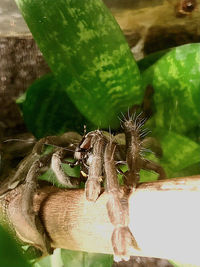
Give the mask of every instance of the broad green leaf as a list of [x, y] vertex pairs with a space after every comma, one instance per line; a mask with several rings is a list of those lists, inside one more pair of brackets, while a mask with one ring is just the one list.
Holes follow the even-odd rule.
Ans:
[[141, 77], [136, 63], [125, 39], [118, 25], [113, 17], [101, 0], [78, 0], [74, 1], [70, 0], [61, 0], [57, 1], [47, 0], [36, 1], [30, 0], [15, 0], [47, 62], [56, 78], [62, 85], [77, 108], [95, 125], [102, 128], [110, 126], [115, 128], [119, 126], [119, 121], [117, 117], [121, 112], [126, 112], [129, 107], [141, 103], [143, 96], [143, 92], [141, 88]]
[[193, 140], [194, 141], [198, 143], [200, 143], [200, 120], [196, 127], [193, 128], [189, 130], [186, 134], [186, 136]]
[[33, 267], [53, 267], [51, 264], [51, 256], [49, 256], [42, 258], [42, 259], [34, 264]]
[[137, 62], [139, 68], [142, 73], [144, 71], [152, 65], [159, 59], [171, 50], [171, 48], [163, 50], [153, 53], [152, 53], [146, 56], [142, 59], [138, 61]]
[[147, 171], [142, 169], [140, 172], [140, 182], [152, 182], [157, 180], [158, 178], [158, 174], [152, 171]]
[[[166, 173], [168, 178], [188, 176], [195, 175], [200, 173], [200, 145], [185, 136], [172, 132], [161, 129], [155, 129], [152, 134], [160, 143], [162, 148], [163, 154], [162, 158], [157, 158], [154, 154], [150, 153], [146, 154], [145, 157], [147, 159], [157, 163], [163, 167]], [[157, 180], [158, 175], [152, 171], [140, 170], [140, 182], [144, 182], [153, 181]]]
[[63, 267], [69, 267], [73, 266], [80, 267], [111, 267], [113, 262], [113, 257], [112, 255], [104, 254], [91, 253], [74, 251], [66, 250], [62, 249], [61, 252], [63, 264], [64, 264]]
[[48, 74], [33, 83], [28, 89], [26, 95], [25, 101], [23, 103], [23, 117], [28, 129], [38, 138], [40, 138], [49, 135], [60, 134], [70, 130], [79, 132], [83, 131], [84, 124], [89, 125], [88, 121], [82, 116], [78, 110], [74, 105], [68, 96], [66, 91], [61, 87], [52, 74]]
[[198, 126], [200, 121], [200, 48], [200, 44], [198, 43], [181, 46], [173, 49], [162, 57], [153, 65], [143, 73], [143, 78], [144, 86], [151, 84], [154, 89], [154, 94], [153, 98], [154, 104], [154, 109], [155, 113], [152, 119], [154, 127], [163, 128], [179, 133], [185, 133]]
[[156, 138], [160, 141], [163, 152], [163, 156], [161, 160], [160, 161], [161, 164], [164, 168], [169, 178], [176, 177], [176, 173], [180, 173], [181, 175], [181, 172], [187, 171], [187, 175], [191, 175], [196, 174], [196, 168], [198, 168], [199, 167], [191, 168], [191, 166], [192, 166], [200, 163], [200, 145], [186, 137], [173, 132], [168, 131], [168, 132], [164, 129], [160, 129], [157, 131], [156, 129], [153, 133]]
[[5, 267], [30, 267], [30, 266], [26, 261], [20, 252], [14, 239], [1, 227], [0, 228], [0, 266]]
[[200, 173], [200, 159], [199, 162], [196, 163], [180, 170], [181, 171], [175, 172], [174, 172], [173, 176], [176, 177], [184, 177], [194, 175], [199, 175]]

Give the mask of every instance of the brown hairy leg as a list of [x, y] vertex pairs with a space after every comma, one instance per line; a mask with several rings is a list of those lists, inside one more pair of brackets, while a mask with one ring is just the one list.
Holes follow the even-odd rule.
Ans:
[[126, 198], [124, 195], [125, 193], [120, 189], [118, 181], [116, 168], [114, 159], [114, 155], [116, 147], [116, 145], [111, 141], [107, 143], [105, 150], [104, 159], [106, 179], [106, 190], [109, 195], [107, 205], [108, 214], [110, 221], [115, 227], [111, 238], [114, 254], [114, 260], [117, 261], [126, 260], [126, 262], [130, 258], [128, 254], [130, 248], [134, 247], [135, 249], [139, 249], [135, 240], [130, 231], [128, 227], [129, 220], [128, 207], [128, 203]]
[[89, 157], [88, 160], [89, 169], [88, 174], [88, 178], [85, 185], [85, 189], [86, 199], [89, 201], [96, 201], [99, 196], [101, 189], [101, 183], [103, 179], [103, 155], [105, 147], [105, 140], [102, 134], [98, 133], [97, 135], [92, 138], [95, 138], [95, 141], [93, 145], [92, 152]]
[[125, 184], [132, 190], [136, 187], [138, 182], [140, 178], [139, 173], [141, 169], [149, 170], [153, 170], [155, 172], [159, 174], [159, 179], [164, 179], [166, 176], [164, 169], [158, 164], [144, 158], [143, 159], [142, 153], [144, 149], [143, 145], [145, 142], [145, 138], [142, 142], [141, 138], [148, 133], [147, 132], [146, 130], [142, 130], [145, 120], [138, 115], [135, 119], [129, 118], [130, 119], [124, 121], [123, 126], [125, 132], [126, 146], [126, 161], [128, 166], [128, 170], [125, 174], [124, 176], [125, 180]]
[[22, 207], [22, 213], [26, 222], [37, 237], [37, 244], [36, 246], [42, 251], [43, 255], [53, 254], [53, 251], [50, 244], [51, 243], [49, 238], [42, 223], [39, 218], [38, 214], [35, 213], [33, 209], [33, 199], [35, 192], [36, 194], [37, 186], [37, 180], [38, 176], [40, 173], [40, 169], [46, 165], [46, 161], [50, 160], [49, 159], [48, 157], [44, 157], [39, 160], [36, 160], [32, 165], [29, 171], [28, 172], [25, 182], [24, 192], [22, 196], [21, 209]]

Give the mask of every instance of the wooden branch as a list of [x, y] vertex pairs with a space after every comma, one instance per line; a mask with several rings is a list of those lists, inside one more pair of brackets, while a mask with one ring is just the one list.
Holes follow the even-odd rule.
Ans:
[[[134, 255], [172, 259], [187, 263], [199, 264], [200, 232], [200, 175], [198, 176], [179, 178], [153, 182], [140, 184], [135, 192], [130, 197], [129, 201], [130, 223], [130, 228], [141, 250], [129, 252]], [[109, 221], [106, 208], [107, 194], [104, 192], [95, 203], [86, 201], [83, 189], [74, 189], [64, 190], [53, 187], [44, 187], [38, 191], [34, 199], [34, 207], [39, 213], [48, 233], [52, 240], [52, 246], [56, 248], [63, 248], [82, 251], [112, 254], [111, 237], [113, 227]], [[1, 209], [6, 206], [8, 220], [11, 222], [22, 239], [37, 244], [37, 238], [27, 226], [21, 213], [21, 196], [23, 192], [23, 184], [5, 196], [1, 201]]]

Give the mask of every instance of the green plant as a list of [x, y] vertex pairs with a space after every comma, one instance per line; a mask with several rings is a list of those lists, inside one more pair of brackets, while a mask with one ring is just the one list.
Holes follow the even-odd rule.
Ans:
[[30, 267], [30, 265], [21, 254], [19, 247], [16, 242], [11, 236], [4, 228], [0, 227], [0, 266], [9, 267], [14, 267], [12, 266], [19, 267]]
[[[152, 105], [153, 115], [147, 124], [150, 129], [154, 129], [152, 135], [161, 141], [163, 152], [163, 157], [156, 160], [163, 165], [169, 177], [173, 177], [200, 173], [200, 162], [199, 158], [200, 148], [198, 143], [200, 136], [199, 128], [200, 114], [199, 96], [200, 92], [200, 44], [192, 44], [180, 47], [154, 55], [141, 61], [139, 65], [142, 71], [142, 80], [138, 67], [118, 26], [109, 12], [100, 0], [96, 1], [92, 0], [87, 1], [79, 0], [75, 1], [67, 0], [55, 1], [45, 0], [41, 1], [21, 0], [16, 0], [32, 33], [53, 73], [51, 73], [37, 81], [28, 89], [25, 101], [21, 104], [23, 108], [23, 116], [28, 127], [38, 138], [50, 134], [59, 134], [68, 130], [80, 131], [84, 124], [89, 125], [89, 129], [100, 127], [106, 128], [110, 126], [115, 130], [119, 124], [118, 115], [134, 105], [141, 104], [146, 86], [150, 84], [154, 89], [154, 94], [152, 98]], [[146, 181], [147, 173], [141, 172], [141, 181]], [[153, 180], [158, 178], [153, 174], [148, 174], [148, 180]], [[78, 252], [82, 262], [82, 266], [93, 266], [91, 265], [84, 265], [83, 256]], [[149, 155], [150, 159], [155, 156]]]
[[[119, 121], [116, 116], [122, 112], [126, 112], [127, 106], [131, 106], [133, 102], [138, 104], [142, 101], [143, 93], [141, 89], [141, 80], [139, 70], [126, 41], [118, 25], [109, 11], [105, 6], [102, 1], [80, 1], [61, 0], [56, 2], [48, 1], [25, 1], [18, 0], [17, 3], [36, 41], [52, 71], [55, 78], [60, 85], [67, 93], [69, 97], [79, 111], [97, 127], [106, 127], [110, 126], [115, 128], [119, 126]], [[105, 112], [101, 112], [103, 108]]]

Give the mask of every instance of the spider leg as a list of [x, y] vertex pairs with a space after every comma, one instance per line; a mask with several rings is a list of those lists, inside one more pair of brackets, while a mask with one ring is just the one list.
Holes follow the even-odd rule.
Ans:
[[129, 219], [128, 208], [128, 204], [127, 199], [124, 198], [124, 194], [120, 189], [117, 177], [117, 174], [115, 166], [114, 155], [116, 147], [114, 143], [110, 142], [106, 145], [104, 157], [104, 162], [106, 178], [106, 190], [108, 193], [108, 197], [107, 208], [108, 214], [110, 221], [114, 226], [114, 230], [111, 238], [114, 254], [114, 260], [117, 261], [125, 260], [129, 260], [129, 252], [131, 248], [138, 249], [137, 243], [131, 233], [128, 227]]
[[0, 195], [2, 195], [8, 191], [13, 189], [18, 186], [18, 184], [22, 183], [26, 178], [28, 172], [33, 163], [40, 158], [40, 154], [42, 149], [43, 143], [42, 145], [41, 141], [38, 141], [35, 145], [31, 153], [31, 154], [26, 157], [21, 161], [17, 170], [14, 175], [12, 174], [4, 181], [2, 183], [0, 187]]
[[155, 138], [153, 137], [146, 137], [142, 142], [142, 147], [145, 148], [150, 148], [150, 149], [154, 154], [155, 152], [156, 157], [161, 158], [163, 153], [160, 142]]
[[93, 147], [93, 151], [90, 157], [88, 160], [89, 163], [88, 178], [85, 185], [85, 189], [86, 197], [88, 201], [96, 201], [100, 193], [101, 189], [101, 183], [103, 179], [103, 154], [105, 146], [105, 141], [102, 135], [97, 135], [99, 136], [95, 136], [96, 141], [94, 142]]
[[67, 132], [60, 136], [48, 136], [41, 139], [35, 144], [31, 153], [31, 154], [24, 158], [21, 162], [17, 170], [13, 176], [13, 173], [6, 179], [1, 183], [0, 190], [0, 195], [4, 194], [8, 191], [14, 189], [18, 184], [22, 183], [25, 179], [29, 169], [36, 160], [40, 158], [40, 154], [42, 153], [45, 143], [46, 145], [59, 146], [57, 147], [63, 146], [67, 148], [64, 148], [72, 157], [76, 148], [76, 143], [78, 144], [82, 138], [80, 135], [74, 132]]
[[53, 251], [51, 247], [51, 243], [50, 239], [45, 231], [45, 229], [37, 213], [36, 214], [33, 208], [33, 198], [37, 188], [37, 178], [40, 172], [40, 169], [46, 165], [47, 161], [49, 161], [49, 157], [48, 155], [41, 158], [42, 159], [35, 160], [30, 169], [28, 172], [25, 182], [24, 193], [23, 191], [21, 206], [23, 215], [25, 220], [31, 229], [34, 233], [37, 241], [36, 246], [42, 251], [44, 255], [51, 254], [52, 254]]
[[62, 160], [65, 156], [65, 150], [61, 148], [60, 148], [52, 155], [51, 166], [51, 167], [54, 172], [59, 183], [60, 183], [65, 186], [69, 188], [77, 188], [79, 185], [79, 180], [75, 179], [77, 178], [72, 179], [65, 173], [62, 167]]
[[159, 180], [164, 179], [166, 178], [166, 174], [162, 166], [156, 163], [149, 160], [143, 159], [142, 164], [142, 169], [149, 170], [151, 170], [159, 174], [158, 178]]
[[126, 160], [128, 167], [124, 181], [127, 187], [132, 189], [136, 188], [136, 186], [140, 179], [139, 172], [141, 168], [141, 157], [140, 153], [141, 149], [141, 145], [139, 133], [140, 126], [143, 124], [139, 122], [139, 114], [134, 121], [132, 119], [125, 121], [123, 125], [125, 134], [126, 144]]
[[118, 161], [114, 164], [119, 165], [126, 165], [126, 161]]
[[126, 151], [125, 134], [123, 133], [119, 133], [121, 134], [118, 134], [113, 137], [114, 141], [117, 145], [115, 153], [115, 159], [118, 161], [125, 161], [126, 159]]
[[126, 175], [125, 174], [121, 169], [117, 168], [116, 170], [118, 174], [122, 175]]
[[66, 150], [70, 152], [70, 150], [72, 154], [74, 153], [76, 146], [73, 144], [79, 143], [81, 139], [81, 136], [78, 134], [74, 132], [67, 132], [60, 136], [48, 136], [41, 139], [37, 142], [33, 149], [39, 153], [41, 153], [42, 149], [45, 144], [47, 145], [51, 145], [57, 147], [66, 147]]
[[153, 170], [159, 174], [159, 178], [157, 179], [164, 179], [166, 176], [164, 169], [158, 164], [151, 161], [145, 159], [141, 156], [141, 152], [144, 150], [146, 146], [151, 146], [155, 150], [157, 155], [160, 156], [162, 155], [162, 151], [158, 141], [154, 138], [146, 138], [142, 141], [140, 140], [141, 134], [144, 131], [141, 131], [141, 127], [143, 126], [144, 120], [139, 120], [138, 118], [138, 122], [132, 120], [126, 121], [124, 123], [125, 134], [126, 140], [126, 159], [128, 167], [129, 168], [126, 174], [125, 181], [125, 182], [128, 187], [132, 187], [135, 188], [140, 178], [139, 173], [141, 169], [149, 170]]
[[[35, 213], [33, 206], [33, 198], [35, 194], [37, 187], [37, 178], [38, 176], [50, 162], [51, 157], [55, 158], [55, 163], [54, 165], [58, 166], [56, 170], [59, 174], [61, 171], [61, 166], [59, 170], [59, 168], [63, 153], [64, 154], [73, 155], [76, 148], [74, 144], [75, 140], [78, 143], [81, 139], [81, 137], [75, 133], [67, 133], [59, 137], [55, 136], [51, 136], [40, 139], [35, 145], [30, 155], [27, 156], [20, 164], [16, 173], [4, 182], [0, 190], [0, 194], [4, 194], [9, 190], [14, 189], [17, 185], [25, 180], [24, 191], [22, 195], [21, 204], [21, 209], [23, 217], [27, 224], [28, 229], [32, 230], [33, 237], [35, 240], [34, 244], [42, 251], [44, 255], [53, 253], [52, 252], [50, 239], [45, 231], [45, 229], [37, 213]], [[55, 147], [65, 146], [66, 148], [61, 149], [57, 151], [53, 154], [53, 152], [42, 156], [41, 155], [44, 151], [44, 146], [45, 144]], [[26, 238], [26, 232], [21, 231], [19, 227], [16, 224], [16, 231], [20, 237], [24, 237], [24, 241], [30, 242]], [[60, 176], [64, 181], [64, 174]]]

